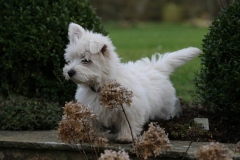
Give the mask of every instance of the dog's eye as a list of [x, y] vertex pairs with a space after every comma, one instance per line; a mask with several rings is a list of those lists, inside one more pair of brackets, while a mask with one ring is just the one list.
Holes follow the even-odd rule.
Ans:
[[85, 63], [90, 63], [92, 61], [88, 59], [84, 59], [82, 60], [81, 61], [81, 62], [87, 64]]

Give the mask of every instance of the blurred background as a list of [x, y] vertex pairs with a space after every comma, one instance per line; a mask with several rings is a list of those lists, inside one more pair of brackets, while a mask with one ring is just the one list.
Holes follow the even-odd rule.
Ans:
[[101, 17], [103, 21], [124, 21], [128, 22], [145, 21], [164, 21], [171, 22], [192, 21], [193, 23], [197, 20], [210, 20], [217, 16], [220, 9], [225, 7], [233, 2], [235, 0], [100, 0], [102, 1], [96, 0], [90, 0], [90, 2], [96, 10], [97, 14]]

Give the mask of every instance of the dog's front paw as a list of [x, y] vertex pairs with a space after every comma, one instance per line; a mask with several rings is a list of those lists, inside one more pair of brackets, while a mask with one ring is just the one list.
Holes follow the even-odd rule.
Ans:
[[132, 139], [131, 135], [122, 135], [118, 137], [116, 141], [119, 143], [125, 144], [132, 143]]

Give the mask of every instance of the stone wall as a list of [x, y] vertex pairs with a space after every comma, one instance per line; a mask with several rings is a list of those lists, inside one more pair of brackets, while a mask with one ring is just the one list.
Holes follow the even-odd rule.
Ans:
[[[57, 131], [0, 131], [0, 160], [80, 160], [84, 159], [83, 154], [79, 152], [82, 151], [81, 145], [71, 145], [63, 143], [57, 138]], [[166, 152], [155, 158], [148, 158], [151, 159], [165, 159], [181, 159], [185, 153], [188, 147], [189, 143], [188, 141], [170, 141], [173, 146], [171, 151]], [[104, 149], [109, 149], [116, 150], [123, 149], [128, 152], [132, 160], [137, 159], [133, 153], [131, 153], [132, 145], [130, 144], [118, 144], [110, 142], [108, 148], [97, 148], [99, 154], [103, 152]], [[210, 143], [206, 142], [193, 142], [186, 156], [185, 160], [190, 160], [194, 159], [194, 153], [200, 146], [205, 145]], [[87, 144], [83, 144], [82, 148], [83, 147], [86, 153], [89, 160], [93, 159], [97, 159], [94, 153], [92, 148]], [[235, 144], [223, 144], [233, 151], [234, 150]], [[240, 160], [240, 153], [234, 155], [234, 160]]]

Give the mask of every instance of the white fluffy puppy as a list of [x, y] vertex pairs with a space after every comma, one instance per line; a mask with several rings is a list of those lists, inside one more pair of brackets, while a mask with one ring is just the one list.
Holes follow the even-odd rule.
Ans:
[[119, 109], [111, 111], [101, 106], [99, 100], [99, 93], [103, 85], [106, 80], [113, 79], [120, 83], [129, 90], [133, 91], [133, 101], [131, 107], [125, 107], [125, 110], [131, 125], [134, 136], [139, 135], [142, 130], [143, 125], [151, 119], [169, 119], [175, 108], [176, 97], [174, 88], [169, 79], [169, 75], [173, 72], [175, 68], [180, 66], [198, 55], [201, 51], [197, 48], [191, 47], [162, 55], [158, 54], [153, 55], [151, 59], [144, 58], [135, 62], [121, 63], [119, 58], [111, 41], [108, 37], [101, 34], [86, 30], [77, 24], [71, 23], [69, 26], [68, 36], [70, 41], [66, 48], [64, 56], [66, 63], [65, 67], [63, 69], [63, 73], [66, 79], [72, 79], [78, 86], [77, 91], [75, 96], [76, 100], [90, 107], [93, 112], [99, 115], [99, 123], [104, 126], [109, 127], [115, 126], [118, 130], [117, 141], [122, 142], [130, 142], [132, 141], [129, 127], [125, 118]]

